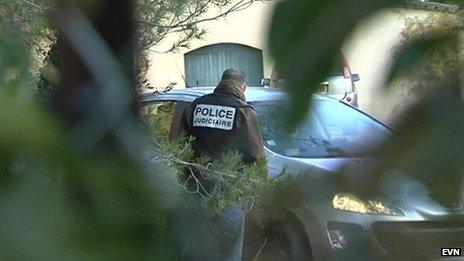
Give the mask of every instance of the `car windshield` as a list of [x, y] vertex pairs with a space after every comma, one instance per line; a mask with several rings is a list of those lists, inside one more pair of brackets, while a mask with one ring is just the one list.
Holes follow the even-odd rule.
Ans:
[[385, 140], [391, 133], [389, 129], [366, 115], [350, 107], [339, 102], [333, 101], [318, 100], [314, 102], [313, 108], [306, 118], [295, 131], [289, 131], [284, 128], [280, 115], [282, 111], [282, 102], [277, 101], [273, 102], [257, 102], [253, 104], [258, 114], [261, 126], [263, 137], [266, 147], [275, 152], [285, 156], [300, 158], [315, 158], [348, 157], [365, 156], [365, 152], [369, 149]]

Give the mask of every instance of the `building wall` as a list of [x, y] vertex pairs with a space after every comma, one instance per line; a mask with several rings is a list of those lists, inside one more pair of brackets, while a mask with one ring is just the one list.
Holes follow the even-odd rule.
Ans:
[[189, 49], [183, 49], [175, 53], [162, 54], [157, 52], [169, 49], [173, 39], [176, 39], [176, 35], [171, 35], [162, 45], [154, 47], [150, 56], [151, 66], [148, 72], [148, 78], [152, 86], [158, 89], [161, 89], [171, 83], [176, 83], [175, 88], [181, 88], [185, 87], [184, 58], [184, 54], [192, 50], [208, 45], [220, 43], [236, 43], [245, 45], [263, 50], [263, 59], [264, 75], [270, 75], [272, 68], [272, 62], [266, 46], [267, 31], [274, 7], [274, 4], [270, 2], [258, 2], [244, 10], [232, 14], [222, 19], [205, 22], [200, 25], [208, 30], [204, 40], [193, 40]]
[[367, 19], [360, 24], [352, 35], [347, 41], [343, 49], [353, 72], [359, 72], [361, 79], [357, 84], [358, 90], [360, 108], [366, 111], [376, 117], [388, 123], [394, 123], [395, 119], [411, 104], [411, 96], [410, 92], [412, 85], [406, 80], [392, 82], [387, 86], [387, 79], [394, 54], [402, 40], [401, 33], [405, 26], [406, 20], [412, 18], [422, 20], [433, 14], [448, 16], [454, 16], [448, 13], [435, 13], [430, 11], [407, 9], [401, 10], [390, 10], [380, 12]]
[[[425, 17], [429, 11], [413, 10], [387, 10], [375, 14], [361, 22], [355, 31], [342, 48], [353, 72], [360, 74], [361, 80], [357, 83], [360, 108], [385, 121], [389, 122], [395, 115], [394, 108], [403, 102], [404, 90], [397, 90], [387, 93], [384, 88], [389, 67], [395, 48], [401, 42], [401, 33], [407, 18], [416, 17]], [[172, 43], [172, 39], [176, 39], [174, 34], [162, 45], [155, 47], [151, 55], [152, 65], [149, 70], [148, 75], [151, 85], [158, 89], [162, 89], [171, 83], [176, 83], [175, 88], [185, 88], [184, 57], [185, 53], [207, 45], [222, 43], [236, 43], [246, 45], [263, 50], [263, 61], [264, 77], [270, 77], [274, 65], [266, 44], [270, 20], [272, 16], [275, 2], [257, 2], [247, 9], [230, 15], [225, 18], [203, 23], [202, 27], [208, 30], [205, 39], [192, 41], [190, 48], [181, 50], [175, 53], [164, 54], [155, 52], [169, 49]]]

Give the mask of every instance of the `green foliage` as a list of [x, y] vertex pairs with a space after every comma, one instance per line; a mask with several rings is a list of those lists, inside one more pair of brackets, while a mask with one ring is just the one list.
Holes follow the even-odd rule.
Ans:
[[[343, 170], [341, 174], [340, 186], [347, 190], [373, 196], [385, 190], [382, 186], [386, 180], [406, 177], [412, 180], [422, 182], [434, 198], [445, 205], [456, 201], [462, 194], [463, 173], [462, 168], [464, 146], [460, 139], [464, 133], [462, 89], [462, 83], [458, 81], [458, 73], [462, 71], [462, 46], [458, 36], [463, 31], [462, 17], [458, 16], [431, 15], [423, 21], [417, 19], [409, 20], [403, 33], [404, 47], [397, 55], [393, 68], [393, 76], [401, 75], [407, 79], [406, 84], [415, 90], [417, 97], [416, 101], [398, 122], [395, 136], [379, 149], [380, 155], [384, 155], [381, 166], [372, 170], [358, 169]], [[327, 71], [326, 66], [334, 56], [329, 53], [334, 53], [340, 46], [344, 38], [352, 29], [353, 24], [366, 15], [391, 2], [383, 1], [370, 1], [367, 5], [354, 8], [356, 3], [350, 2], [351, 9], [332, 6], [330, 1], [295, 1], [283, 2], [277, 9], [271, 34], [271, 46], [278, 62], [286, 68], [293, 100], [292, 115], [296, 115], [292, 122], [296, 124], [299, 115], [305, 111], [309, 103], [311, 89]], [[357, 17], [344, 12], [349, 9], [358, 11]], [[316, 11], [307, 14], [303, 12], [311, 8]], [[285, 44], [278, 41], [279, 37], [287, 40]], [[333, 19], [323, 23], [324, 19]], [[301, 95], [306, 91], [309, 95]], [[337, 5], [344, 5], [338, 1]]]
[[[143, 50], [147, 50], [165, 40], [167, 36], [173, 33], [181, 33], [179, 37], [173, 41], [170, 49], [165, 51], [169, 52], [181, 48], [188, 48], [190, 40], [197, 39], [201, 39], [207, 31], [199, 26], [201, 22], [212, 20], [228, 15], [230, 13], [238, 11], [248, 7], [257, 0], [184, 0], [152, 1], [138, 0], [137, 15], [139, 23], [139, 43]], [[213, 11], [212, 14], [207, 15], [208, 11]]]
[[146, 125], [148, 130], [152, 137], [169, 137], [173, 115], [174, 115], [174, 111], [177, 104], [176, 102], [168, 102], [161, 104], [155, 104], [143, 107], [141, 113], [140, 113], [143, 121]]
[[43, 260], [59, 257], [66, 259], [79, 256], [85, 259], [120, 257], [137, 257], [167, 258], [173, 248], [159, 240], [169, 240], [170, 234], [168, 225], [171, 213], [166, 206], [175, 206], [174, 193], [166, 188], [173, 187], [166, 180], [156, 176], [147, 176], [145, 171], [122, 155], [109, 155], [103, 151], [94, 152], [91, 156], [83, 156], [68, 140], [56, 121], [40, 108], [33, 104], [24, 101], [20, 102], [11, 95], [1, 94], [0, 113], [2, 120], [0, 127], [0, 146], [1, 192], [0, 196], [1, 206], [0, 225], [2, 232], [0, 236], [2, 259], [9, 260], [38, 258]]
[[[426, 19], [424, 23], [409, 22], [403, 35], [405, 42], [404, 48], [396, 55], [393, 70], [393, 76], [400, 75], [406, 79], [405, 85], [414, 88], [417, 95], [414, 103], [409, 104], [408, 110], [397, 121], [394, 135], [375, 151], [379, 156], [380, 165], [369, 169], [361, 167], [347, 167], [338, 172], [336, 187], [310, 187], [311, 180], [290, 183], [287, 189], [276, 195], [275, 202], [292, 202], [292, 209], [299, 210], [307, 202], [300, 200], [305, 191], [297, 189], [303, 187], [314, 192], [343, 191], [348, 191], [366, 198], [387, 194], [395, 197], [403, 194], [402, 187], [418, 193], [417, 183], [425, 189], [424, 197], [431, 197], [445, 207], [449, 207], [458, 202], [462, 202], [464, 173], [463, 174], [464, 146], [462, 139], [464, 132], [463, 84], [459, 77], [463, 70], [461, 38], [463, 26], [462, 12], [458, 11], [451, 19], [433, 17]], [[351, 32], [357, 22], [383, 7], [392, 6], [402, 1], [311, 1], [295, 0], [281, 2], [275, 12], [270, 35], [271, 49], [280, 67], [284, 69], [292, 99], [290, 124], [295, 125], [301, 119], [310, 103], [310, 95], [328, 71], [328, 67], [344, 40]], [[421, 253], [409, 253], [404, 258], [412, 259]], [[294, 195], [293, 191], [299, 191], [301, 195]]]
[[[139, 88], [145, 88], [148, 84], [145, 76], [150, 65], [148, 56], [150, 48], [159, 44], [164, 41], [172, 41], [171, 47], [165, 52], [171, 52], [181, 48], [188, 48], [191, 40], [203, 38], [207, 30], [201, 28], [200, 23], [221, 18], [233, 12], [242, 10], [250, 6], [254, 2], [267, 0], [172, 0], [166, 1], [136, 0], [136, 9], [138, 45], [136, 66], [137, 70], [137, 83]], [[48, 96], [53, 89], [59, 76], [59, 65], [56, 60], [59, 48], [56, 42], [56, 30], [55, 26], [48, 17], [56, 15], [58, 11], [55, 7], [55, 1], [51, 0], [0, 0], [0, 21], [12, 34], [16, 39], [20, 40], [29, 47], [34, 63], [33, 74], [40, 74], [38, 86], [38, 94]], [[85, 5], [92, 9], [92, 2], [90, 1]], [[209, 11], [213, 11], [211, 15], [206, 15]], [[175, 37], [169, 37], [175, 33]]]
[[175, 218], [171, 208], [176, 205], [177, 192], [173, 189], [174, 183], [158, 175], [159, 168], [148, 170], [121, 151], [96, 150], [83, 152], [53, 114], [41, 107], [27, 94], [32, 92], [33, 83], [30, 79], [31, 65], [26, 46], [14, 37], [0, 23], [0, 72], [2, 88], [0, 92], [0, 191], [0, 243], [0, 260], [23, 260], [34, 259], [38, 260], [63, 259], [110, 259], [123, 258], [172, 259], [180, 251], [175, 243], [172, 223]]
[[37, 93], [41, 96], [47, 98], [56, 90], [60, 75], [60, 71], [59, 70], [60, 66], [59, 55], [59, 46], [56, 42], [51, 45], [50, 49], [47, 51], [46, 56], [43, 62], [43, 66], [40, 71], [40, 76], [37, 88]]
[[155, 166], [165, 166], [170, 180], [176, 180], [179, 188], [183, 188], [184, 193], [193, 194], [203, 198], [202, 204], [207, 213], [220, 214], [223, 209], [231, 205], [236, 205], [243, 209], [249, 209], [261, 202], [265, 194], [276, 181], [267, 179], [267, 166], [265, 161], [250, 166], [241, 164], [241, 155], [235, 152], [216, 158], [205, 157], [195, 158], [192, 146], [193, 138], [183, 137], [174, 140], [169, 139], [173, 117], [178, 109], [179, 103], [174, 102], [153, 103], [142, 108], [141, 116], [153, 140], [154, 150], [147, 156]]
[[[249, 166], [245, 166], [241, 164], [241, 156], [237, 152], [222, 156], [219, 160], [212, 161], [210, 168], [212, 172], [211, 176], [216, 184], [212, 190], [206, 197], [205, 205], [212, 210], [213, 213], [219, 213], [226, 207], [234, 204], [243, 209], [251, 211], [255, 205], [262, 203], [263, 198], [270, 187], [272, 187], [274, 180], [267, 181], [267, 167], [266, 162], [262, 162]], [[228, 175], [214, 175], [219, 171]]]
[[371, 0], [373, 1], [351, 0], [315, 0], [309, 1], [303, 0], [280, 1], [273, 16], [269, 41], [271, 51], [276, 60], [277, 67], [282, 69], [287, 78], [287, 82], [293, 102], [290, 104], [288, 122], [292, 128], [303, 118], [309, 107], [311, 94], [315, 92], [318, 85], [328, 74], [335, 63], [339, 62], [334, 55], [338, 53], [345, 39], [349, 35], [360, 20], [380, 9], [396, 4], [402, 1]]
[[[200, 28], [199, 24], [205, 20], [213, 20], [247, 7], [255, 1], [243, 0], [174, 0], [164, 1], [136, 0], [136, 15], [138, 22], [139, 34], [138, 32], [140, 49], [146, 51], [151, 47], [160, 43], [169, 34], [178, 32], [182, 32], [180, 38], [174, 41], [172, 50], [188, 46], [188, 42], [193, 39], [201, 38], [204, 34], [206, 30]], [[42, 57], [46, 56], [48, 47], [54, 40], [54, 28], [48, 19], [47, 15], [57, 12], [51, 0], [2, 0], [0, 3], [0, 18], [3, 23], [13, 26], [12, 30], [16, 33], [18, 38], [22, 40]], [[205, 16], [206, 12], [216, 10], [213, 16]]]
[[33, 80], [29, 72], [31, 64], [27, 52], [24, 52], [24, 44], [13, 36], [10, 31], [6, 31], [3, 27], [0, 26], [0, 50], [3, 50], [0, 53], [0, 92], [6, 92], [12, 95], [16, 95], [26, 99], [29, 97], [33, 90], [31, 87]]
[[[140, 89], [149, 85], [144, 79], [150, 65], [148, 54], [153, 47], [156, 52], [173, 52], [183, 48], [189, 48], [192, 40], [203, 38], [207, 32], [206, 29], [201, 27], [201, 23], [218, 19], [226, 16], [231, 13], [245, 9], [255, 2], [268, 0], [166, 0], [157, 1], [145, 0], [137, 0], [136, 11], [138, 34], [138, 59], [137, 64], [139, 79], [137, 79]], [[157, 47], [162, 44], [170, 46], [168, 49], [161, 50]]]
[[431, 12], [424, 17], [406, 18], [405, 27], [402, 32], [401, 45], [396, 48], [395, 57], [390, 74], [391, 83], [389, 85], [394, 93], [401, 93], [402, 101], [394, 109], [392, 113], [396, 115], [401, 115], [407, 109], [431, 93], [440, 85], [446, 84], [462, 69], [463, 61], [460, 33], [462, 26], [462, 20], [459, 15], [436, 12]]
[[35, 55], [33, 58], [38, 58], [34, 61], [39, 63], [46, 55], [46, 51], [51, 41], [53, 41], [54, 29], [49, 20], [48, 19], [48, 14], [54, 12], [52, 1], [48, 0], [0, 0], [0, 22], [5, 28], [11, 32], [12, 36], [26, 44]]
[[171, 180], [176, 180], [179, 188], [183, 188], [184, 193], [195, 194], [203, 199], [202, 204], [205, 209], [209, 213], [220, 214], [223, 209], [231, 205], [235, 205], [243, 209], [252, 210], [254, 206], [262, 203], [267, 192], [278, 182], [274, 179], [268, 180], [267, 175], [267, 167], [266, 162], [261, 162], [251, 165], [245, 165], [241, 163], [241, 155], [235, 151], [215, 159], [204, 157], [196, 159], [193, 152], [192, 145], [194, 140], [190, 137], [182, 137], [176, 140], [169, 140], [163, 135], [153, 136], [154, 149], [147, 156], [155, 166], [165, 166]]
[[[231, 154], [215, 160], [204, 158], [194, 160], [190, 140], [169, 141], [157, 139], [152, 149], [146, 151], [141, 144], [149, 143], [139, 132], [119, 122], [110, 122], [113, 131], [129, 146], [114, 150], [91, 147], [84, 150], [79, 144], [85, 137], [64, 131], [62, 124], [49, 112], [24, 95], [31, 86], [29, 71], [32, 66], [26, 49], [10, 34], [33, 39], [25, 39], [28, 47], [39, 48], [50, 33], [44, 14], [53, 11], [45, 1], [0, 1], [1, 22], [0, 44], [0, 154], [0, 258], [5, 260], [54, 259], [137, 259], [162, 260], [178, 258], [187, 240], [209, 243], [210, 238], [194, 237], [196, 224], [208, 225], [195, 210], [199, 204], [187, 199], [190, 191], [201, 198], [205, 208], [216, 214], [227, 205], [236, 204], [246, 209], [261, 202], [266, 191], [272, 191], [271, 209], [303, 211], [307, 191], [315, 192], [329, 190], [322, 181], [309, 178], [293, 180], [276, 190], [274, 180], [268, 181], [265, 177], [266, 165], [241, 166], [238, 154]], [[342, 170], [339, 177], [346, 190], [374, 194], [384, 192], [382, 184], [397, 176], [422, 181], [429, 188], [432, 197], [444, 205], [455, 202], [462, 196], [463, 187], [464, 116], [462, 85], [456, 72], [462, 70], [455, 34], [462, 29], [461, 20], [457, 20], [458, 25], [445, 33], [421, 36], [399, 54], [397, 71], [402, 72], [409, 68], [418, 68], [414, 75], [434, 73], [439, 76], [430, 81], [424, 81], [429, 90], [410, 110], [399, 123], [395, 136], [379, 149], [384, 156], [380, 167], [373, 169]], [[344, 1], [288, 0], [278, 4], [271, 30], [271, 47], [279, 66], [286, 71], [293, 99], [292, 110], [296, 116], [291, 121], [296, 124], [308, 107], [312, 90], [328, 71], [340, 46], [357, 22], [381, 8], [392, 5], [399, 1]], [[189, 8], [196, 11], [195, 4], [207, 1], [148, 1], [154, 9], [146, 10], [146, 18], [168, 25], [172, 22], [189, 21]], [[199, 171], [198, 181], [192, 182], [194, 190], [186, 184], [185, 170]], [[144, 30], [154, 30], [156, 37], [177, 30], [157, 25]], [[166, 121], [148, 123], [157, 130], [152, 135], [166, 132]], [[98, 136], [101, 132], [90, 123], [87, 134]], [[211, 187], [196, 190], [204, 180], [213, 181]], [[102, 112], [95, 112], [98, 121], [110, 117]], [[148, 157], [152, 164], [145, 166], [142, 157]], [[217, 5], [227, 6], [228, 1], [216, 1]], [[179, 30], [190, 30], [188, 26], [179, 26]], [[157, 40], [149, 40], [142, 44], [149, 45]], [[17, 32], [11, 24], [19, 24]], [[167, 115], [170, 108], [166, 109], [161, 115]]]
[[438, 80], [445, 78], [454, 73], [462, 67], [461, 43], [459, 38], [459, 34], [462, 27], [462, 22], [456, 15], [440, 14], [433, 13], [422, 19], [416, 18], [411, 18], [407, 19], [405, 28], [402, 32], [402, 44], [396, 58], [393, 67], [392, 77], [402, 75], [406, 75], [410, 80], [424, 83], [424, 79], [428, 81], [433, 78]]

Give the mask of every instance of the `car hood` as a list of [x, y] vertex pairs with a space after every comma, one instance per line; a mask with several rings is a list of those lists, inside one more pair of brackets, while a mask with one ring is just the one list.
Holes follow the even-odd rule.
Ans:
[[[457, 219], [464, 220], [464, 204], [462, 196], [445, 203], [437, 201], [424, 184], [405, 175], [391, 174], [393, 175], [386, 175], [382, 178], [380, 187], [381, 192], [378, 198], [397, 207], [406, 214], [410, 216], [417, 216], [427, 220], [438, 220]], [[311, 172], [311, 170], [321, 171], [329, 175], [334, 174], [343, 169], [343, 172], [348, 173], [352, 170], [369, 172], [369, 169], [374, 168], [380, 162], [374, 158], [331, 158], [307, 159], [286, 157], [283, 161], [287, 164], [277, 164], [282, 165], [290, 172], [297, 173]], [[270, 163], [272, 166], [272, 159]]]
[[387, 175], [382, 182], [382, 191], [385, 199], [397, 205], [402, 206], [401, 208], [407, 210], [413, 210], [420, 215], [427, 219], [439, 220], [444, 219], [452, 219], [457, 218], [464, 221], [464, 202], [462, 192], [458, 197], [451, 198], [445, 202], [437, 200], [426, 186], [420, 181], [404, 175]]

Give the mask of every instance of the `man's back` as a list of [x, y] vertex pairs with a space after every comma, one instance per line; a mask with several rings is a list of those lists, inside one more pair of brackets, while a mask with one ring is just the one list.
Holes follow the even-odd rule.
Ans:
[[[205, 95], [195, 100], [184, 115], [184, 128], [188, 134], [195, 137], [194, 150], [197, 157], [205, 155], [216, 158], [229, 152], [238, 151], [242, 156], [242, 162], [248, 164], [256, 162], [265, 158], [263, 143], [257, 117], [252, 107], [246, 103], [244, 93], [246, 87], [245, 76], [243, 72], [233, 69], [224, 71], [221, 81], [212, 94]], [[218, 217], [219, 227], [217, 241], [220, 246], [217, 251], [212, 251], [210, 260], [227, 260], [238, 261], [242, 259], [242, 250], [244, 235], [245, 213], [232, 203], [223, 212], [224, 217]], [[190, 174], [194, 174], [195, 170], [190, 169]]]
[[258, 121], [252, 107], [245, 102], [245, 99], [242, 91], [230, 81], [222, 81], [215, 90], [214, 93], [203, 96], [194, 101], [188, 113], [186, 121], [186, 127], [187, 133], [195, 137], [194, 149], [197, 156], [209, 155], [210, 156], [218, 156], [231, 151], [236, 151], [241, 153], [243, 163], [247, 164], [252, 163], [264, 158], [264, 150]]

